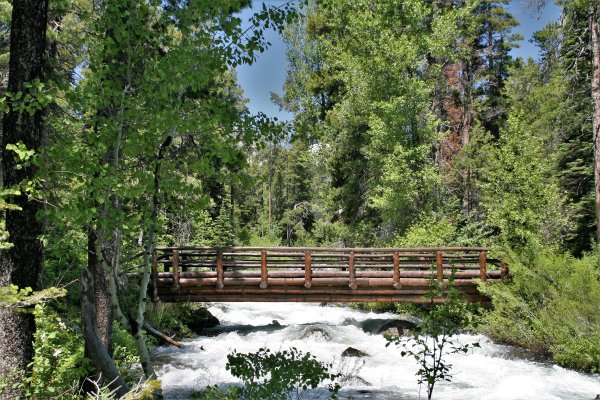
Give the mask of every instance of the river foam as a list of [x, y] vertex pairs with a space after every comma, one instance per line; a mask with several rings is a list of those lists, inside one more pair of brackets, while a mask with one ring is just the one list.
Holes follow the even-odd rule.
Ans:
[[[334, 369], [348, 376], [342, 388], [340, 399], [390, 400], [394, 399], [415, 400], [420, 396], [415, 373], [418, 368], [414, 359], [400, 357], [400, 350], [393, 346], [387, 347], [385, 337], [362, 327], [398, 318], [395, 314], [366, 312], [343, 307], [298, 303], [216, 303], [209, 309], [223, 324], [213, 336], [185, 340], [186, 348], [160, 347], [153, 354], [156, 361], [166, 400], [187, 399], [193, 392], [201, 390], [208, 385], [236, 384], [236, 379], [225, 370], [226, 355], [234, 351], [241, 353], [254, 352], [263, 346], [275, 351], [294, 347], [314, 355], [321, 361], [332, 364]], [[457, 338], [464, 343], [478, 342], [482, 346], [466, 354], [448, 355], [447, 359], [452, 365], [453, 382], [438, 383], [434, 391], [434, 400], [462, 400], [592, 400], [600, 390], [600, 376], [580, 373], [549, 364], [518, 358], [511, 347], [495, 344], [484, 336], [462, 335]], [[368, 354], [363, 358], [340, 357], [347, 347], [353, 347]], [[423, 387], [420, 398], [427, 398]]]

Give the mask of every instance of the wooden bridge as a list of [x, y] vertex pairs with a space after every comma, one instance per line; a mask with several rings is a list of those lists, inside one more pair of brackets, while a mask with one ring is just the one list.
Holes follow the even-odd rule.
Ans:
[[[248, 301], [271, 302], [394, 302], [425, 303], [433, 300], [424, 296], [431, 292], [431, 283], [447, 284], [452, 280], [455, 287], [464, 294], [468, 301], [484, 302], [490, 300], [477, 292], [477, 281], [498, 282], [508, 276], [508, 268], [503, 262], [487, 257], [487, 248], [452, 247], [438, 248], [324, 248], [300, 247], [158, 247], [153, 254], [153, 267], [150, 291], [152, 298], [167, 302], [215, 302], [220, 301], [243, 302]], [[432, 299], [438, 303], [445, 300], [441, 297]]]

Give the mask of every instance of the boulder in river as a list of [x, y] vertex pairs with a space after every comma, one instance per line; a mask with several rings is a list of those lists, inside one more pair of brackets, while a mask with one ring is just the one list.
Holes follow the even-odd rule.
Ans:
[[362, 378], [358, 376], [352, 375], [348, 375], [341, 377], [340, 382], [341, 384], [351, 386], [357, 386], [368, 387], [373, 386], [371, 383]]
[[216, 326], [220, 325], [220, 321], [205, 308], [201, 307], [196, 310], [193, 313], [186, 322], [187, 326], [193, 331], [197, 333], [207, 328], [212, 328]]
[[381, 333], [390, 327], [396, 327], [400, 325], [405, 326], [410, 330], [409, 326], [416, 327], [423, 321], [417, 317], [410, 315], [397, 315], [394, 319], [384, 318], [371, 318], [363, 320], [360, 324], [360, 327], [366, 332], [372, 334], [379, 334]]
[[365, 357], [370, 355], [366, 353], [353, 347], [348, 347], [342, 352], [341, 356], [344, 357]]
[[316, 325], [318, 326], [310, 326], [305, 329], [302, 333], [300, 337], [300, 339], [305, 339], [311, 337], [321, 337], [325, 340], [329, 340], [331, 335], [327, 331], [323, 326], [320, 326]]
[[386, 322], [379, 328], [378, 333], [382, 333], [386, 336], [407, 336], [411, 334], [416, 330], [418, 324], [413, 321], [410, 321], [406, 319], [394, 319]]

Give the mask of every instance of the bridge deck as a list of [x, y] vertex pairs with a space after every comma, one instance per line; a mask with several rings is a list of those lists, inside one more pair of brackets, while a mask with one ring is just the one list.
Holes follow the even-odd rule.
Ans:
[[[487, 248], [319, 248], [277, 247], [271, 248], [249, 247], [159, 247], [153, 255], [153, 274], [150, 288], [152, 297], [165, 302], [261, 301], [298, 302], [401, 302], [420, 303], [431, 302], [430, 298], [424, 297], [429, 293], [432, 281], [447, 285], [452, 279], [456, 288], [463, 293], [468, 301], [488, 301], [477, 290], [477, 281], [497, 282], [508, 276], [508, 268], [500, 261], [487, 258]], [[444, 298], [434, 298], [433, 302], [442, 302]]]

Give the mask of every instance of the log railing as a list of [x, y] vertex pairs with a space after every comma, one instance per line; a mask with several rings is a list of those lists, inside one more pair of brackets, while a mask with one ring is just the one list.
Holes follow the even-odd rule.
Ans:
[[[391, 301], [420, 303], [432, 301], [424, 296], [431, 291], [431, 281], [447, 286], [452, 281], [454, 286], [464, 293], [468, 301], [488, 301], [477, 290], [477, 281], [497, 282], [508, 276], [508, 269], [505, 263], [487, 257], [487, 248], [452, 247], [438, 248], [323, 248], [301, 247], [158, 247], [153, 255], [153, 275], [151, 293], [154, 298], [167, 302], [202, 301], [301, 301], [324, 302], [370, 301], [387, 302]], [[433, 301], [445, 301], [440, 297]]]

